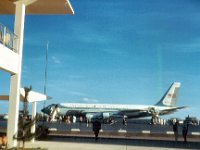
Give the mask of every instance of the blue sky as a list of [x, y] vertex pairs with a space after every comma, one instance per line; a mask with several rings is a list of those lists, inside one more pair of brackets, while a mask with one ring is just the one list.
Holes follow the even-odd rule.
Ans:
[[[172, 82], [176, 81], [181, 82], [181, 87], [178, 102], [178, 106], [189, 106], [187, 110], [182, 110], [170, 116], [179, 117], [183, 118], [188, 115], [200, 117], [198, 109], [200, 105], [200, 70], [200, 8], [199, 10], [200, 2], [197, 0], [139, 0], [128, 0], [124, 1], [116, 0], [86, 0], [82, 1], [70, 0], [76, 15], [58, 15], [38, 16], [34, 15], [26, 16], [25, 21], [24, 46], [22, 73], [22, 87], [32, 85], [34, 91], [43, 92], [44, 83], [45, 53], [47, 41], [49, 41], [47, 90], [47, 94], [54, 98], [45, 104], [69, 102], [98, 103], [135, 104], [155, 104], [162, 96]], [[0, 71], [0, 93], [5, 94], [9, 94], [9, 74]], [[0, 16], [0, 22], [13, 29], [14, 16]], [[0, 112], [7, 112], [7, 102], [0, 102], [5, 105], [0, 108]], [[43, 107], [43, 103], [38, 104], [38, 111]]]

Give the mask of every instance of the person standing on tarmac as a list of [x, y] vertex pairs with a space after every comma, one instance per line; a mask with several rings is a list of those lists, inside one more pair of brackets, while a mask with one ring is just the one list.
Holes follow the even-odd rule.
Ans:
[[122, 122], [125, 127], [127, 125], [126, 116], [123, 117], [123, 122]]
[[189, 124], [188, 123], [184, 123], [182, 127], [182, 135], [184, 139], [184, 143], [187, 143], [187, 137]]
[[178, 141], [178, 121], [177, 119], [173, 125], [173, 129], [175, 137], [175, 141]]
[[93, 123], [93, 130], [95, 137], [95, 141], [99, 140], [98, 139], [98, 135], [101, 128], [101, 124], [99, 120], [95, 120]]

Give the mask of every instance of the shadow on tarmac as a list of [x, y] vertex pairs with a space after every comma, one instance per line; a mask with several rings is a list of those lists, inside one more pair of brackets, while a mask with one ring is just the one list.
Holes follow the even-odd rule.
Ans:
[[155, 147], [167, 148], [171, 148], [190, 149], [200, 149], [200, 143], [198, 142], [194, 142], [188, 141], [190, 142], [185, 143], [182, 141], [176, 141], [162, 140], [158, 140], [140, 139], [126, 139], [112, 138], [108, 138], [100, 137], [96, 142], [94, 137], [75, 137], [67, 136], [63, 137], [59, 136], [48, 136], [48, 138], [42, 140], [46, 141], [50, 141], [67, 142], [81, 143], [102, 144], [108, 144], [117, 145], [136, 146]]

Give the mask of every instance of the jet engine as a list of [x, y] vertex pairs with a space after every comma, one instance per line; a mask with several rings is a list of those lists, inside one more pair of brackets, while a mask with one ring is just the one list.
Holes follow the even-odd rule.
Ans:
[[153, 115], [157, 112], [156, 111], [154, 107], [149, 107], [148, 109], [148, 113], [152, 115]]
[[159, 113], [160, 112], [156, 111], [154, 107], [150, 107], [148, 108], [148, 112], [152, 117], [151, 121], [153, 123], [151, 124], [155, 124], [159, 123]]

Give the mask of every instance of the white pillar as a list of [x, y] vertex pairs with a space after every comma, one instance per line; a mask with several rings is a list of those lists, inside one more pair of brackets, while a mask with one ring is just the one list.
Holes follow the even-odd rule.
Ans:
[[8, 148], [16, 147], [17, 145], [17, 140], [13, 139], [13, 136], [17, 133], [18, 129], [18, 123], [19, 109], [20, 93], [21, 75], [22, 56], [23, 44], [24, 25], [25, 11], [25, 4], [24, 4], [20, 2], [16, 2], [15, 19], [14, 31], [15, 33], [18, 37], [18, 41], [16, 42], [14, 42], [14, 47], [17, 51], [19, 55], [18, 68], [18, 73], [16, 74], [11, 75], [10, 84], [10, 91], [9, 102], [8, 119], [7, 132], [8, 144]]
[[[33, 102], [32, 105], [32, 121], [34, 119], [35, 121], [36, 116], [36, 110], [37, 102]], [[36, 122], [34, 122], [34, 123], [31, 128], [31, 133], [35, 134], [36, 128]], [[32, 140], [32, 144], [35, 140], [35, 139], [34, 137]]]

